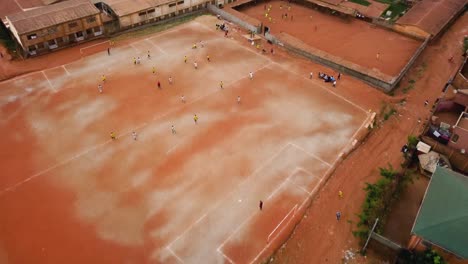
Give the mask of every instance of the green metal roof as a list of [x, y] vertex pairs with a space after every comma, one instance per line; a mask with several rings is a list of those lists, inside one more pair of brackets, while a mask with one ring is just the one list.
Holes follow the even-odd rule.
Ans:
[[419, 210], [412, 232], [425, 240], [445, 249], [465, 259], [468, 259], [468, 177], [445, 168], [437, 167], [433, 174], [425, 195], [423, 202]]

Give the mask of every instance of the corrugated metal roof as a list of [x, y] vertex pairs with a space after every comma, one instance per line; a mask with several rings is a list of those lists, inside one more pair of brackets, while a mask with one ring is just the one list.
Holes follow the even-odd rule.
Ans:
[[139, 12], [152, 8], [156, 7], [160, 5], [173, 2], [177, 0], [103, 0], [102, 2], [106, 3], [119, 17]]
[[451, 252], [463, 258], [468, 259], [468, 183], [468, 177], [445, 168], [437, 167], [432, 176], [423, 201], [417, 216], [412, 232], [426, 240]]
[[397, 21], [398, 24], [415, 26], [434, 36], [438, 34], [442, 29], [450, 20], [450, 19], [466, 5], [468, 1], [466, 0], [423, 0], [414, 6], [402, 17]]
[[7, 16], [7, 18], [15, 28], [19, 34], [22, 34], [35, 31], [81, 18], [101, 13], [89, 0], [71, 0], [31, 10], [22, 12]]

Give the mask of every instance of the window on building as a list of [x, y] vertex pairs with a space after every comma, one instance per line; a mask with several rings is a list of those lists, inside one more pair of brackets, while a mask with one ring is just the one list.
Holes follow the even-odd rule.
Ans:
[[145, 16], [146, 14], [146, 12], [141, 12], [140, 11], [139, 16]]
[[27, 35], [28, 40], [36, 39], [37, 38], [37, 34], [29, 34], [31, 35]]
[[176, 3], [173, 3], [169, 4], [169, 7], [173, 7], [176, 6]]
[[151, 9], [146, 12], [149, 14], [155, 13], [155, 9]]
[[48, 43], [49, 46], [54, 45], [56, 44], [55, 39], [51, 39], [53, 40], [49, 40]]
[[87, 18], [87, 23], [92, 23], [96, 21], [96, 17], [91, 17]]
[[459, 137], [460, 136], [456, 134], [455, 133], [452, 137], [451, 141], [455, 143], [458, 141]]
[[73, 22], [68, 24], [69, 28], [73, 28], [78, 26], [78, 23], [77, 22]]
[[86, 32], [87, 35], [91, 35], [93, 33], [92, 29], [87, 29]]
[[64, 42], [63, 38], [61, 37], [60, 37], [56, 39], [56, 42], [59, 44]]
[[177, 5], [181, 5], [184, 4], [184, 0], [177, 2]]
[[80, 31], [75, 33], [77, 38], [83, 37], [83, 33], [84, 32]]
[[37, 49], [35, 45], [31, 45], [33, 46], [29, 46], [28, 49], [30, 51], [35, 51]]
[[93, 28], [94, 32], [101, 32], [101, 28], [98, 26], [99, 27], [95, 27]]
[[46, 46], [43, 45], [45, 44], [41, 42], [42, 43], [38, 43], [37, 46], [38, 49], [42, 49]]

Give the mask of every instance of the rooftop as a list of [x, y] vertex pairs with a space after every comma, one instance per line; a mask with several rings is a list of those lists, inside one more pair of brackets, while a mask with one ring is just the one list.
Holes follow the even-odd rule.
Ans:
[[123, 16], [131, 14], [152, 8], [166, 3], [175, 2], [175, 0], [101, 0], [105, 3], [119, 16]]
[[455, 15], [466, 5], [468, 0], [422, 0], [416, 4], [402, 17], [396, 22], [399, 24], [415, 26], [434, 36], [438, 34], [442, 29], [451, 19]]
[[445, 168], [437, 167], [433, 174], [417, 216], [412, 232], [427, 241], [463, 258], [468, 259], [468, 227], [468, 188], [468, 177]]
[[88, 0], [70, 0], [55, 4], [34, 9], [6, 16], [19, 34], [31, 32], [61, 24], [66, 22], [93, 15], [99, 14], [101, 12]]

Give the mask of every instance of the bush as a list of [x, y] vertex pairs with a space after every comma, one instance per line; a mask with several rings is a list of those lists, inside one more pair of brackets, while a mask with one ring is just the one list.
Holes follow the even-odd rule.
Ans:
[[352, 232], [355, 236], [360, 238], [362, 245], [366, 241], [370, 231], [370, 230], [378, 217], [379, 221], [375, 229], [375, 232], [380, 234], [384, 227], [388, 216], [392, 207], [393, 203], [399, 199], [401, 194], [407, 187], [408, 183], [412, 182], [412, 177], [413, 171], [408, 170], [403, 173], [395, 171], [391, 165], [388, 165], [388, 168], [379, 168], [381, 177], [375, 184], [366, 183], [366, 187], [363, 189], [367, 192], [365, 200], [362, 206], [362, 212], [358, 214], [359, 220], [357, 224], [357, 230]]
[[427, 250], [423, 252], [413, 252], [405, 250], [401, 252], [400, 253], [398, 257], [397, 263], [400, 264], [447, 264], [447, 263], [436, 251], [428, 249], [429, 250]]

